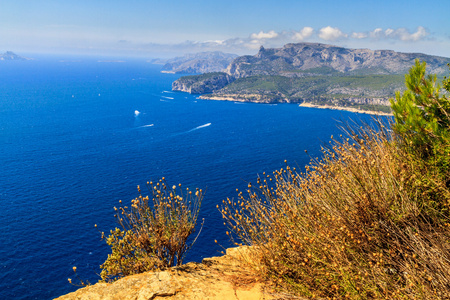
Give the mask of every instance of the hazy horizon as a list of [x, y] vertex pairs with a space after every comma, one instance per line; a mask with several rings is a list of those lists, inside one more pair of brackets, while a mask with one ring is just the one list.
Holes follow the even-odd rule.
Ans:
[[202, 0], [191, 2], [177, 0], [168, 2], [134, 0], [125, 2], [116, 0], [108, 1], [90, 1], [64, 2], [53, 0], [34, 1], [18, 0], [13, 2], [3, 3], [0, 13], [0, 52], [11, 51], [19, 53], [72, 54], [110, 56], [131, 56], [153, 58], [167, 58], [195, 52], [216, 51], [238, 54], [255, 54], [261, 45], [267, 48], [280, 47], [287, 43], [316, 42], [351, 48], [387, 49], [403, 52], [417, 52], [448, 57], [450, 46], [450, 28], [445, 21], [445, 13], [450, 10], [450, 1], [438, 0], [432, 4], [421, 1], [338, 1], [319, 0], [314, 2], [281, 0], [275, 1], [239, 1], [215, 2]]

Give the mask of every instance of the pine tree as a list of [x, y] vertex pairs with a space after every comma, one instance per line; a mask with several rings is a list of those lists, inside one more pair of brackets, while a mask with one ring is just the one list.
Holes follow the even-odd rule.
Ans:
[[415, 64], [405, 76], [405, 81], [407, 89], [403, 94], [397, 91], [395, 99], [391, 99], [391, 105], [395, 119], [394, 130], [399, 136], [403, 138], [404, 144], [415, 154], [425, 161], [438, 167], [444, 176], [449, 174], [450, 168], [450, 101], [448, 97], [448, 92], [450, 92], [450, 79], [445, 78], [443, 82], [443, 87], [447, 92], [441, 94], [442, 88], [437, 82], [437, 75], [426, 75], [426, 63], [416, 60]]

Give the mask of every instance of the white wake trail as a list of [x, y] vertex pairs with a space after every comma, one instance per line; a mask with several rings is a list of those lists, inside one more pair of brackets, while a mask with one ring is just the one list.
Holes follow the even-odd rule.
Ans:
[[190, 130], [187, 132], [193, 132], [191, 131], [197, 130], [202, 128], [207, 127], [211, 125], [211, 123], [206, 123], [208, 124], [201, 125]]

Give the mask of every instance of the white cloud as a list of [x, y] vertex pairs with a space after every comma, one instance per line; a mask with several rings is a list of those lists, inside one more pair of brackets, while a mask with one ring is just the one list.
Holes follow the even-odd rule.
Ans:
[[[346, 43], [361, 43], [357, 46], [368, 47], [367, 43], [374, 42], [380, 43], [390, 41], [397, 41], [407, 43], [411, 41], [419, 41], [425, 38], [428, 34], [423, 27], [419, 27], [415, 32], [411, 33], [404, 28], [394, 29], [390, 28], [386, 29], [380, 28], [376, 28], [371, 31], [355, 31], [350, 33], [342, 32], [339, 28], [328, 26], [320, 29], [316, 29], [306, 26], [296, 31], [281, 31], [277, 32], [273, 30], [253, 33], [246, 37], [236, 37], [224, 40], [187, 41], [176, 44], [162, 44], [157, 47], [161, 49], [166, 48], [168, 52], [180, 51], [189, 52], [214, 51], [219, 50], [232, 53], [244, 54], [253, 53], [259, 49], [262, 44], [266, 48], [278, 48], [288, 43], [301, 42], [306, 40], [315, 41], [324, 40], [330, 42], [346, 40]], [[152, 44], [151, 49], [157, 46]]]
[[223, 40], [208, 40], [203, 43], [211, 43], [219, 45], [222, 45], [226, 42]]
[[245, 44], [245, 46], [247, 49], [256, 50], [260, 48], [261, 46], [261, 44], [260, 43], [256, 43], [254, 40], [249, 43]]
[[311, 36], [313, 34], [314, 30], [312, 27], [304, 27], [303, 29], [298, 32], [294, 32], [293, 36], [293, 40], [298, 41], [302, 41], [307, 38]]
[[385, 35], [382, 28], [377, 28], [375, 29], [371, 32], [370, 32], [369, 36], [374, 39], [378, 39], [384, 37]]
[[327, 26], [328, 27], [321, 28], [319, 32], [319, 37], [324, 40], [328, 41], [332, 41], [337, 40], [342, 38], [346, 38], [348, 35], [344, 33], [339, 29], [335, 27]]
[[410, 33], [407, 29], [403, 28], [394, 29], [390, 28], [384, 30], [381, 28], [377, 28], [367, 33], [365, 32], [354, 32], [351, 34], [351, 38], [356, 39], [363, 39], [368, 38], [379, 41], [382, 40], [395, 40], [407, 42], [412, 41], [417, 41], [424, 40], [429, 34], [425, 28], [420, 25], [414, 33]]
[[272, 30], [266, 33], [262, 31], [261, 31], [258, 33], [254, 33], [249, 36], [253, 39], [258, 39], [256, 40], [263, 39], [270, 39], [275, 38], [279, 36], [279, 34]]
[[396, 31], [390, 28], [389, 28], [385, 30], [385, 35], [388, 37], [392, 35], [392, 34]]
[[404, 50], [403, 46], [411, 48], [411, 41], [419, 45], [427, 40], [428, 33], [424, 27], [418, 27], [413, 33], [404, 28], [400, 28], [396, 29], [392, 28], [376, 28], [370, 31], [363, 31], [343, 32], [338, 28], [329, 26], [318, 29], [306, 26], [298, 30], [292, 31], [281, 31], [277, 32], [272, 30], [266, 32], [262, 31], [251, 34], [246, 37], [236, 37], [223, 40], [214, 39], [199, 41], [187, 41], [179, 43], [169, 44], [149, 44], [141, 46], [142, 50], [164, 53], [164, 55], [189, 53], [218, 50], [231, 53], [244, 54], [255, 54], [262, 44], [266, 48], [278, 48], [283, 46], [288, 43], [302, 42], [306, 40], [316, 42], [320, 40], [331, 41], [338, 43], [345, 41], [345, 46], [352, 47], [378, 48], [383, 47], [391, 48], [395, 43], [396, 47], [392, 50]]
[[368, 37], [367, 33], [359, 32], [353, 32], [351, 35], [352, 38], [359, 39], [363, 39]]
[[416, 32], [411, 34], [406, 30], [403, 30], [398, 33], [401, 40], [406, 41], [417, 41], [422, 39], [428, 35], [428, 33], [424, 27], [420, 26], [419, 25]]

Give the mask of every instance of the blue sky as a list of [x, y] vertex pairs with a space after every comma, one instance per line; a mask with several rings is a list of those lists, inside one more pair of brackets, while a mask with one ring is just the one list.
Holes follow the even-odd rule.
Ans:
[[185, 53], [215, 50], [240, 54], [254, 54], [261, 45], [268, 47], [280, 47], [286, 43], [305, 42], [319, 42], [354, 48], [387, 49], [406, 52], [419, 52], [450, 57], [450, 23], [448, 19], [450, 8], [450, 0], [423, 1], [369, 0], [350, 1], [310, 0], [227, 1], [201, 0], [108, 0], [73, 1], [55, 0], [0, 0], [0, 52], [11, 50], [19, 53], [24, 52], [117, 55], [152, 57], [171, 57]]

